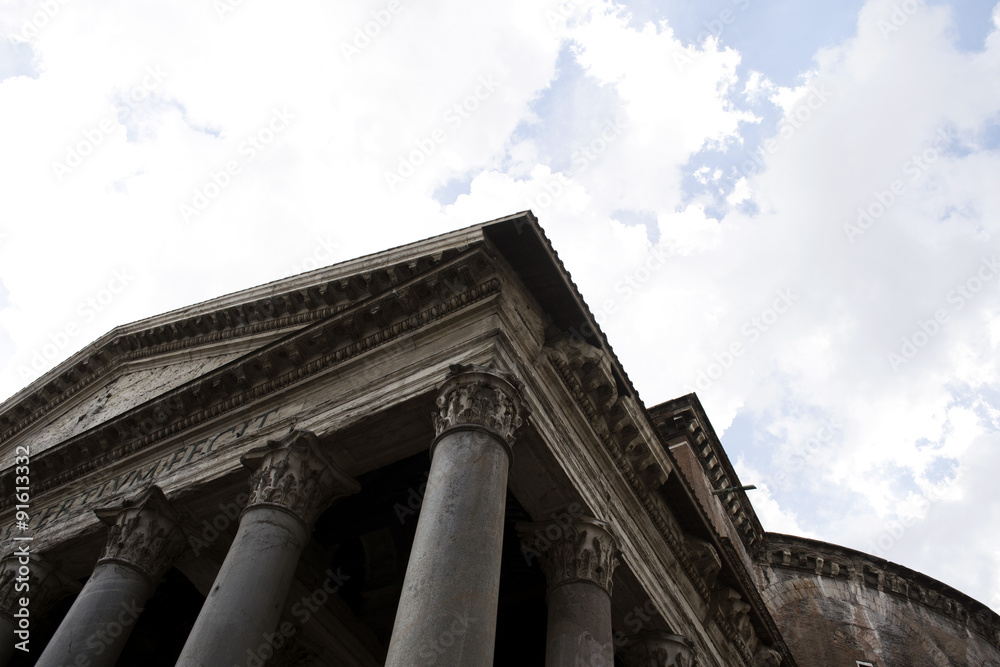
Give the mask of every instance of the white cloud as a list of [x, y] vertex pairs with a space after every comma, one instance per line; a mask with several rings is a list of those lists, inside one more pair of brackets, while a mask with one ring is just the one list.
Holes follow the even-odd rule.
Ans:
[[[1000, 389], [997, 276], [959, 306], [948, 295], [977, 276], [983, 257], [996, 253], [1000, 207], [998, 154], [983, 145], [984, 130], [1000, 113], [1000, 62], [1000, 4], [982, 52], [962, 52], [953, 47], [947, 10], [924, 6], [895, 30], [879, 29], [895, 2], [873, 0], [863, 7], [854, 37], [816, 52], [815, 66], [795, 88], [777, 88], [763, 71], [741, 75], [741, 54], [712, 40], [685, 48], [666, 23], [631, 28], [622, 8], [606, 3], [513, 2], [470, 7], [408, 2], [365, 41], [357, 36], [388, 3], [335, 7], [303, 0], [280, 7], [245, 2], [221, 19], [209, 3], [177, 2], [163, 6], [66, 4], [30, 41], [39, 74], [0, 81], [0, 179], [5, 185], [0, 246], [0, 396], [24, 386], [17, 370], [39, 353], [50, 366], [118, 324], [282, 277], [318, 252], [332, 262], [533, 207], [646, 402], [653, 404], [696, 388], [720, 433], [739, 417], [752, 421], [762, 442], [724, 442], [752, 475], [779, 470], [833, 418], [841, 425], [804, 460], [795, 486], [771, 484], [753, 499], [766, 525], [863, 548], [918, 495], [940, 487], [949, 491], [895, 546], [893, 558], [942, 577], [981, 598], [999, 592], [996, 579], [965, 576], [1000, 564], [985, 517], [998, 511], [979, 474], [994, 443], [998, 420], [990, 398]], [[113, 127], [61, 183], [51, 167], [111, 116]], [[190, 224], [178, 212], [235, 160], [239, 170]], [[161, 67], [164, 79], [120, 122], [113, 105], [146, 76], [147, 67]], [[948, 319], [896, 370], [888, 359], [943, 309]], [[240, 148], [285, 107], [295, 117], [251, 158]], [[20, 32], [38, 6], [20, 1], [0, 11], [4, 35]], [[567, 153], [592, 145], [595, 154], [565, 166], [548, 163], [554, 125]], [[86, 300], [100, 298], [117, 269], [135, 277], [91, 318]], [[585, 85], [568, 92], [559, 87], [561, 53], [582, 70]], [[432, 194], [454, 178], [469, 183], [470, 193], [443, 207]], [[612, 222], [616, 210], [653, 212], [656, 230]], [[754, 150], [745, 129], [758, 124], [766, 138], [759, 163], [735, 176]], [[956, 547], [952, 562], [931, 546], [933, 529], [946, 529]], [[565, 119], [549, 110], [589, 104], [603, 112]], [[723, 191], [718, 201], [685, 188], [698, 182]], [[408, 171], [413, 170], [391, 191], [385, 174]], [[80, 331], [56, 345], [71, 323]], [[603, 135], [605, 122], [620, 122], [621, 128]], [[644, 272], [653, 255], [668, 259]]]

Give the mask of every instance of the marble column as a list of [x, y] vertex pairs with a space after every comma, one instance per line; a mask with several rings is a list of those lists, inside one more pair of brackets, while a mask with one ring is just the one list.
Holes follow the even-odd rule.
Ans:
[[[5, 667], [18, 649], [33, 654], [39, 653], [41, 647], [31, 643], [32, 628], [37, 628], [40, 617], [63, 595], [80, 590], [80, 585], [62, 578], [42, 556], [29, 553], [25, 549], [15, 549], [14, 553], [0, 561], [0, 667]], [[22, 606], [22, 600], [27, 601], [27, 607]]]
[[520, 383], [508, 373], [477, 366], [452, 366], [451, 375], [440, 389], [433, 418], [437, 436], [431, 446], [431, 467], [389, 646], [386, 667], [411, 667], [425, 665], [481, 667], [493, 664], [507, 479], [516, 432], [528, 414], [520, 396]]
[[546, 667], [613, 667], [614, 653], [611, 607], [612, 576], [618, 563], [618, 543], [606, 523], [590, 517], [581, 517], [567, 522], [520, 524], [518, 530], [529, 552], [537, 555], [548, 582], [547, 604], [548, 610], [546, 649]]
[[116, 662], [146, 602], [155, 589], [156, 584], [177, 556], [187, 547], [177, 516], [158, 487], [152, 486], [139, 495], [118, 505], [94, 511], [99, 519], [110, 526], [110, 533], [106, 547], [91, 576], [36, 663], [36, 667], [60, 667], [67, 665], [85, 664], [89, 667], [112, 667]]
[[695, 663], [695, 652], [685, 637], [664, 631], [651, 630], [640, 633], [624, 650], [623, 656], [626, 667], [693, 667]]
[[274, 636], [283, 605], [293, 582], [298, 561], [311, 536], [314, 521], [324, 509], [337, 499], [358, 492], [361, 486], [336, 466], [325, 454], [315, 434], [297, 429], [280, 440], [273, 441], [244, 455], [240, 460], [252, 471], [250, 499], [242, 513], [237, 533], [207, 598], [176, 663], [178, 667], [225, 667], [265, 663], [274, 651]]

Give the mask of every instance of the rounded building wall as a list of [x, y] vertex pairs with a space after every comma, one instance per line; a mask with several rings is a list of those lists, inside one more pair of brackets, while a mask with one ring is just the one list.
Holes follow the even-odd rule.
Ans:
[[1000, 667], [1000, 617], [984, 605], [934, 579], [882, 559], [831, 544], [784, 535], [767, 534], [768, 546], [756, 563], [762, 596], [798, 664], [813, 667], [856, 667], [867, 663], [877, 667]]

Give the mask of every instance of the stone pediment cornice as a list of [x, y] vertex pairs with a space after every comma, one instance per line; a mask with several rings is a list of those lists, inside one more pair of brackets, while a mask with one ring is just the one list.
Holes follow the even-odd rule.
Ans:
[[133, 362], [171, 353], [302, 327], [329, 317], [373, 296], [387, 292], [455, 258], [468, 247], [444, 248], [433, 253], [382, 266], [369, 266], [356, 273], [332, 275], [326, 270], [311, 272], [318, 275], [309, 283], [300, 276], [274, 284], [264, 293], [260, 287], [246, 291], [247, 300], [224, 297], [173, 313], [117, 328], [49, 373], [3, 405], [0, 414], [0, 444], [9, 440], [98, 381], [113, 376]]
[[[694, 394], [689, 394], [652, 408], [650, 412], [659, 433], [668, 443], [686, 439], [698, 458], [713, 489], [723, 489], [741, 485], [740, 481], [700, 403]], [[763, 544], [764, 530], [745, 492], [740, 490], [718, 496], [728, 517], [748, 552], [755, 553]]]
[[619, 396], [609, 357], [602, 351], [583, 341], [566, 336], [550, 342], [547, 349], [548, 356], [567, 389], [590, 422], [591, 426], [644, 508], [679, 563], [704, 601], [708, 602], [710, 592], [686, 552], [683, 534], [658, 508], [645, 482], [647, 475], [661, 481], [664, 475], [650, 449], [657, 446], [662, 447], [660, 443], [647, 443], [633, 419], [635, 400], [627, 396]]
[[[500, 286], [492, 260], [482, 245], [422, 259], [405, 272], [394, 266], [372, 271], [371, 281], [382, 281], [378, 290], [356, 295], [356, 300], [312, 323], [67, 440], [32, 457], [32, 487], [37, 495], [139, 452], [156, 443], [306, 379], [368, 351], [388, 344], [441, 318], [499, 292]], [[0, 473], [0, 510], [10, 508], [13, 496], [13, 467]], [[393, 268], [399, 280], [386, 280], [392, 273]]]
[[[548, 358], [612, 458], [695, 589], [707, 604], [711, 601], [712, 591], [706, 583], [690, 543], [674, 520], [663, 511], [657, 500], [657, 488], [662, 485], [667, 475], [654, 452], [654, 448], [680, 472], [664, 442], [662, 430], [653, 428], [658, 438], [648, 441], [637, 421], [643, 419], [655, 424], [636, 399], [619, 395], [610, 356], [585, 342], [564, 335], [547, 344]], [[749, 571], [728, 538], [717, 535], [727, 573], [736, 579], [747, 594], [747, 602], [753, 610], [753, 625], [758, 637], [770, 643], [784, 658], [783, 665], [794, 666], [795, 662], [765, 604]], [[752, 661], [752, 652], [725, 621], [720, 628], [748, 664]], [[714, 533], [706, 511], [691, 492], [691, 501], [698, 509], [706, 529]], [[684, 486], [691, 483], [680, 473]]]
[[928, 576], [887, 560], [845, 547], [806, 538], [774, 533], [767, 533], [768, 548], [758, 558], [764, 566], [796, 571], [827, 579], [835, 579], [897, 597], [930, 609], [985, 639], [1000, 650], [1000, 616], [987, 606], [943, 583]]

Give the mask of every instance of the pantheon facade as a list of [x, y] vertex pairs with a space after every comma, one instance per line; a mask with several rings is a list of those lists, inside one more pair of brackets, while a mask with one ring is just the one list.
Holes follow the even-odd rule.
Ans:
[[938, 581], [878, 558], [830, 544], [765, 532], [707, 416], [693, 393], [650, 408], [644, 405], [534, 216], [525, 212], [222, 297], [115, 329], [0, 405], [0, 666], [156, 667], [311, 666], [781, 667], [1000, 666], [1000, 618], [987, 607]]

